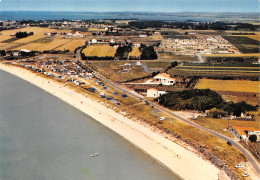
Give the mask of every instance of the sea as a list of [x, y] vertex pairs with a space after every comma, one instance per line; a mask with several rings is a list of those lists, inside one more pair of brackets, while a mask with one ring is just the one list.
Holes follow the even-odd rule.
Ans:
[[[0, 70], [0, 179], [3, 180], [103, 180], [180, 180], [173, 173], [130, 143], [109, 129], [105, 127], [90, 117], [54, 96], [37, 87], [32, 84], [6, 72]], [[100, 154], [95, 157], [90, 156], [96, 153]]]
[[176, 21], [201, 21], [206, 22], [213, 21], [213, 19], [207, 18], [205, 17], [192, 14], [176, 13], [177, 14], [170, 13], [138, 12], [54, 12], [26, 11], [0, 11], [0, 21], [3, 20], [20, 20], [18, 21], [25, 20], [60, 20], [64, 19], [71, 20], [91, 20], [114, 19], [125, 19], [148, 20], [155, 20]]

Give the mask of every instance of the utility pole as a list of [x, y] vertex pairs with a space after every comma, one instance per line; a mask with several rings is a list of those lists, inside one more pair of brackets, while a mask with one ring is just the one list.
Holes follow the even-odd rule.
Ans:
[[229, 129], [229, 120], [230, 120], [228, 115], [228, 131]]

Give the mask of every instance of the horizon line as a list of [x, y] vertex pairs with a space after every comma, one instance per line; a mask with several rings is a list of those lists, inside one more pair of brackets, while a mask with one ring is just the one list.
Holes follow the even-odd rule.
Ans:
[[92, 13], [160, 13], [164, 14], [171, 13], [207, 13], [211, 14], [226, 13], [242, 13], [240, 14], [253, 13], [260, 14], [260, 12], [256, 11], [258, 12], [227, 12], [226, 11], [220, 12], [216, 12], [198, 11], [199, 12], [193, 11], [182, 11], [170, 12], [152, 11], [69, 11], [63, 10], [65, 11], [46, 10], [39, 10], [41, 11], [35, 10], [2, 10], [4, 11], [0, 11], [0, 13], [3, 12], [70, 12], [87, 13], [85, 12]]

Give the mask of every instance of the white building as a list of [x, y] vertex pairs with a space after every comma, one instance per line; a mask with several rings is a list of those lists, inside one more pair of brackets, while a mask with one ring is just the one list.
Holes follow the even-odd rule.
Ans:
[[162, 95], [168, 93], [165, 91], [160, 91], [154, 88], [149, 88], [151, 89], [147, 89], [147, 97], [149, 97], [156, 98], [161, 96]]
[[162, 73], [157, 75], [153, 78], [153, 82], [155, 82], [159, 84], [166, 85], [174, 85], [176, 81], [176, 79], [171, 77], [169, 76], [171, 75], [164, 73]]
[[94, 44], [97, 43], [97, 39], [92, 39], [91, 42], [92, 43]]

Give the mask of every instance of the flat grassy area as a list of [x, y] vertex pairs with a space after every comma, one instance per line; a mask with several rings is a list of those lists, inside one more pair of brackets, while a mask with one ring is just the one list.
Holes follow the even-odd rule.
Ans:
[[7, 39], [1, 42], [2, 43], [11, 43], [19, 39], [15, 37], [12, 38], [8, 39]]
[[203, 55], [203, 57], [259, 57], [260, 55], [260, 53], [248, 53], [246, 54], [211, 54]]
[[19, 43], [0, 43], [0, 49], [8, 50], [19, 47], [25, 44]]
[[165, 70], [166, 69], [170, 66], [173, 61], [154, 61], [152, 62], [143, 62], [146, 63], [146, 64], [148, 68], [151, 68], [154, 69], [152, 68], [157, 69], [157, 68], [160, 69], [161, 68]]
[[231, 101], [235, 102], [235, 103], [244, 101], [254, 106], [259, 105], [260, 93], [252, 93], [236, 92], [219, 91], [218, 92], [223, 98], [223, 99], [227, 101]]
[[128, 55], [128, 57], [132, 57], [139, 58], [141, 54], [141, 53], [138, 47], [133, 47], [132, 50]]
[[55, 39], [51, 37], [45, 37], [38, 39], [32, 42], [35, 43], [49, 43], [53, 41]]
[[259, 81], [240, 80], [224, 80], [206, 79], [200, 79], [199, 82], [194, 88], [199, 89], [210, 89], [216, 91], [229, 91], [242, 92], [246, 92], [259, 93]]
[[259, 41], [257, 40], [252, 39], [247, 37], [241, 36], [222, 36], [232, 44], [238, 48], [242, 53], [260, 53], [259, 46]]
[[[224, 131], [228, 126], [228, 120], [224, 119], [206, 118], [199, 118], [196, 120], [194, 120], [194, 122], [204, 127], [211, 129], [224, 135], [232, 138], [237, 139], [237, 137], [232, 133], [228, 131]], [[259, 118], [255, 118], [258, 120], [256, 121], [250, 121], [230, 120], [229, 123], [229, 127], [234, 126], [238, 126], [251, 127], [260, 128]]]
[[86, 32], [88, 31], [88, 28], [71, 28], [71, 30], [75, 31], [73, 32], [77, 31]]
[[117, 81], [120, 82], [133, 79], [136, 78], [138, 78], [146, 76], [151, 75], [151, 73], [146, 73], [143, 68], [142, 66], [131, 66], [131, 70], [128, 72], [122, 72], [122, 68], [124, 64], [129, 63], [129, 61], [89, 61], [89, 63], [93, 66], [103, 75], [111, 80], [115, 82]]
[[[73, 30], [60, 30], [48, 28], [36, 27], [25, 27], [27, 28], [17, 29], [11, 30], [1, 31], [0, 40], [2, 42], [8, 42], [6, 43], [0, 43], [1, 49], [10, 50], [19, 50], [24, 49], [33, 50], [37, 50], [41, 51], [46, 50], [51, 50], [61, 45], [59, 41], [60, 38], [54, 37], [49, 37], [43, 34], [46, 33], [56, 32], [59, 33], [70, 32]], [[15, 34], [20, 31], [33, 32], [34, 34], [25, 38], [17, 39], [10, 38], [10, 35]], [[39, 46], [36, 44], [40, 43], [41, 45]]]
[[171, 52], [165, 52], [161, 53], [158, 53], [159, 56], [158, 57], [159, 60], [169, 60], [184, 61], [189, 61], [193, 62], [194, 61], [198, 61], [196, 57], [194, 56], [193, 56], [177, 55]]
[[76, 48], [80, 46], [84, 46], [86, 41], [88, 40], [86, 39], [72, 39], [71, 41], [62, 45], [57, 48], [54, 49], [57, 50], [68, 50], [73, 52]]
[[179, 65], [175, 68], [168, 71], [171, 75], [190, 76], [201, 76], [207, 78], [205, 77], [223, 78], [227, 77], [240, 78], [244, 78], [246, 77], [255, 79], [259, 77], [259, 65], [247, 63], [235, 63], [213, 64], [197, 64], [185, 63]]
[[43, 44], [41, 43], [31, 43], [17, 47], [15, 47], [12, 49], [19, 50], [25, 49], [28, 50], [33, 50], [31, 51], [36, 50], [37, 50], [41, 48], [42, 45], [43, 47]]
[[185, 39], [189, 38], [189, 36], [185, 36], [185, 35], [177, 31], [160, 31], [160, 32], [163, 37], [163, 38], [167, 39], [170, 38]]

